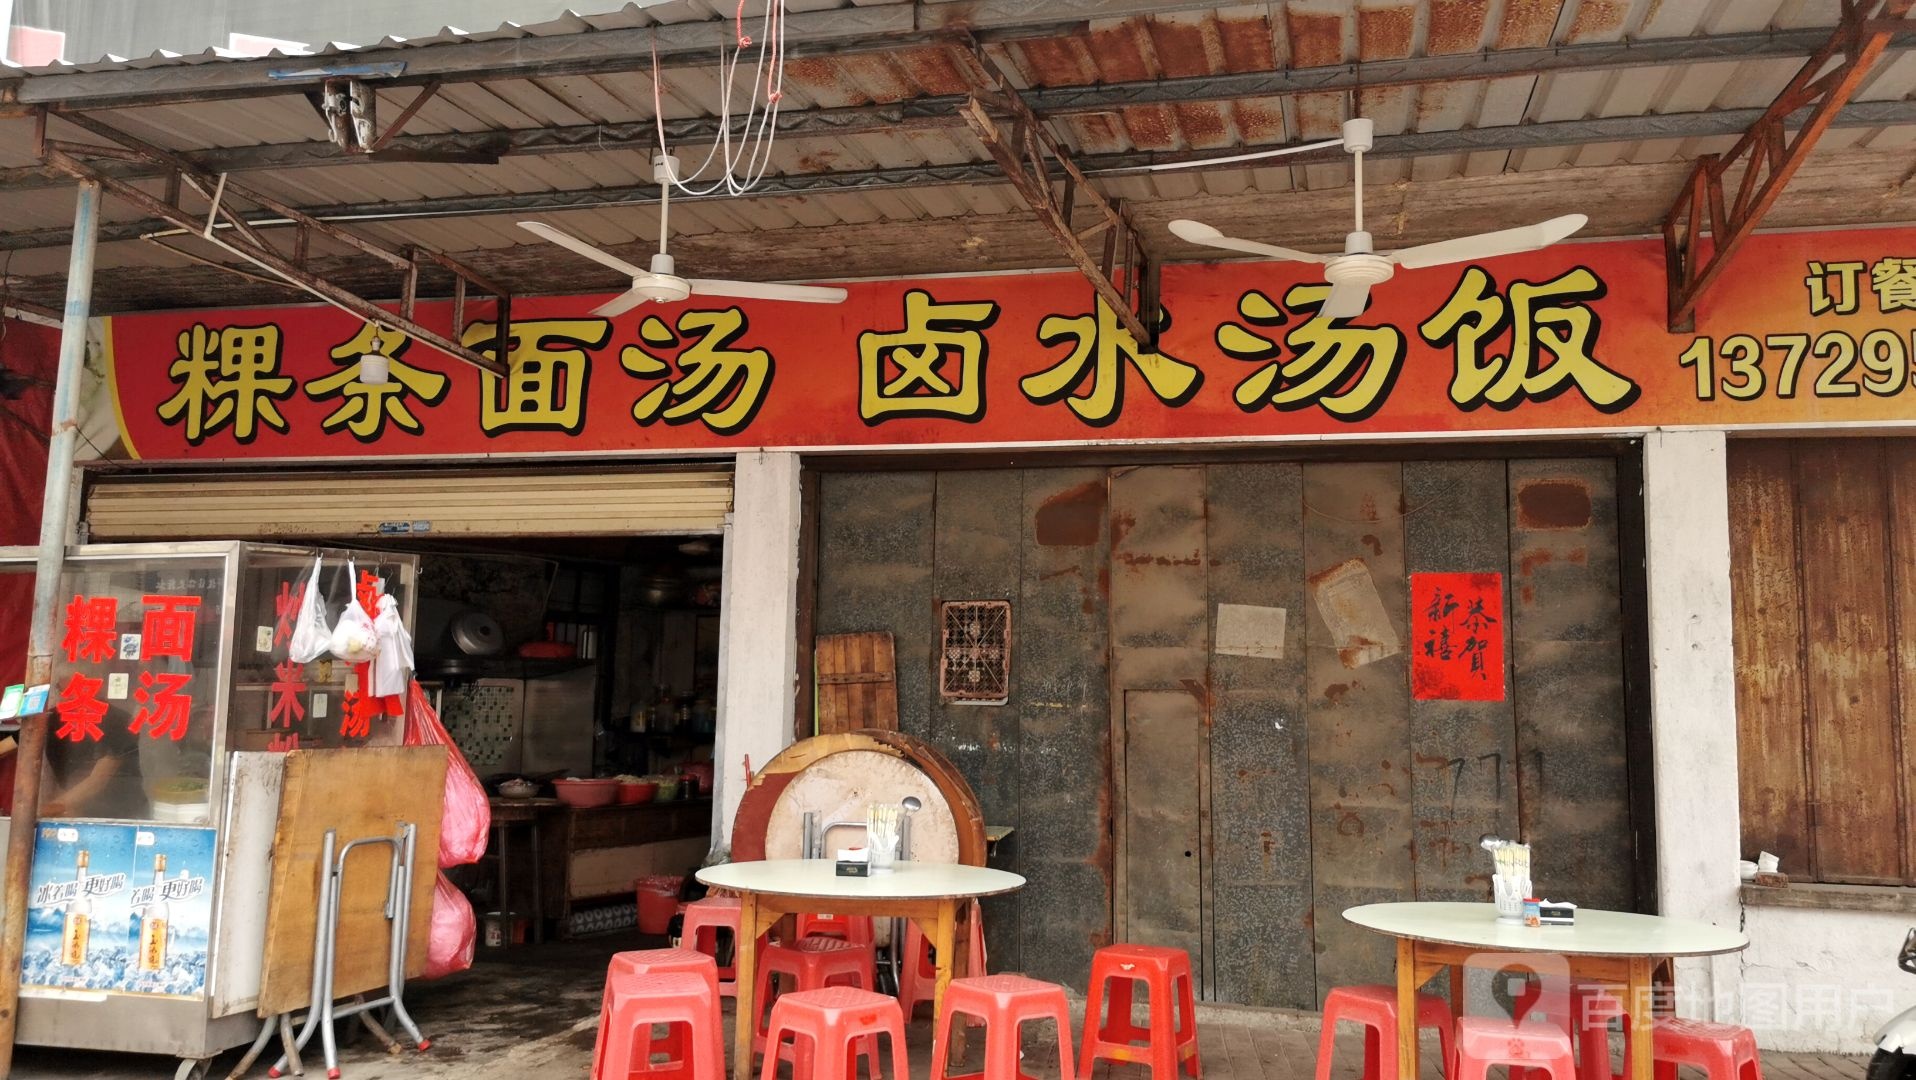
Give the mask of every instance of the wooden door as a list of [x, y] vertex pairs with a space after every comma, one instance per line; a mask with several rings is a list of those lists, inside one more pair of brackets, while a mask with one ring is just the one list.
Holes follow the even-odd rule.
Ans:
[[817, 735], [832, 734], [867, 728], [894, 730], [899, 729], [894, 641], [889, 631], [819, 635], [815, 649], [817, 698]]

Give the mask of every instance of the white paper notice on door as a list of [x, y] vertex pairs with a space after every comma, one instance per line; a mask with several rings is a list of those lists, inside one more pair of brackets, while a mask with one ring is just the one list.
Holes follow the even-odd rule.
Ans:
[[1402, 648], [1366, 564], [1361, 558], [1353, 558], [1311, 577], [1313, 597], [1343, 663], [1347, 668], [1357, 668], [1399, 653]]
[[1217, 608], [1214, 650], [1218, 654], [1277, 660], [1283, 658], [1286, 632], [1287, 612], [1285, 608], [1230, 604], [1219, 604]]

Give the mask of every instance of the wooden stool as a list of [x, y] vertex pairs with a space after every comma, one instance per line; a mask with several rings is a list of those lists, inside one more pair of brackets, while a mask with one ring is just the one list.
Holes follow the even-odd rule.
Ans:
[[881, 1063], [877, 1039], [880, 1034], [890, 1036], [893, 1080], [909, 1080], [903, 1015], [895, 998], [852, 987], [836, 986], [782, 995], [773, 1007], [761, 1080], [776, 1080], [780, 1058], [793, 1061], [792, 1080], [856, 1080], [857, 1057], [866, 1056], [869, 1080], [882, 1080]]
[[[679, 1080], [722, 1080], [723, 1064], [719, 999], [706, 976], [684, 972], [662, 972], [639, 974], [616, 974], [608, 982], [608, 1010], [592, 1069], [593, 1080], [628, 1080], [633, 1077]], [[650, 1055], [661, 1046], [677, 1045], [681, 1057], [655, 1065]], [[665, 1040], [653, 1040], [653, 1025], [668, 1026]]]
[[998, 975], [953, 980], [948, 986], [943, 1014], [937, 1019], [932, 1052], [931, 1080], [947, 1080], [949, 1038], [955, 1013], [980, 1019], [986, 1030], [984, 1066], [982, 1080], [1034, 1080], [1020, 1070], [1021, 1026], [1028, 1021], [1050, 1019], [1056, 1022], [1060, 1080], [1071, 1076], [1071, 1059], [1069, 1007], [1063, 987], [1017, 975]]
[[[1316, 1071], [1316, 1080], [1329, 1080], [1330, 1076], [1338, 1021], [1352, 1021], [1364, 1025], [1363, 1080], [1398, 1080], [1396, 1037], [1398, 1008], [1395, 987], [1384, 985], [1358, 985], [1333, 988], [1324, 1001]], [[1440, 997], [1419, 993], [1416, 1004], [1417, 1025], [1420, 1030], [1434, 1028], [1439, 1032], [1442, 1057], [1447, 1069], [1451, 1058], [1452, 1018], [1449, 1007]]]
[[755, 1001], [759, 1015], [751, 1019], [756, 1028], [753, 1041], [754, 1053], [764, 1053], [770, 1028], [768, 1007], [775, 1007], [773, 976], [788, 975], [795, 984], [775, 996], [780, 1000], [788, 993], [813, 991], [836, 985], [848, 985], [867, 991], [874, 990], [875, 949], [871, 944], [856, 944], [835, 938], [814, 937], [787, 944], [769, 944], [761, 950], [755, 986]]
[[[705, 953], [716, 958], [719, 949], [718, 932], [724, 931], [730, 934], [733, 945], [733, 963], [717, 968], [720, 994], [736, 997], [736, 956], [742, 945], [739, 940], [741, 902], [735, 897], [708, 897], [685, 905], [680, 941], [683, 948]], [[701, 934], [710, 933], [710, 948], [701, 943]]]
[[1519, 1067], [1526, 1068], [1531, 1076], [1546, 1075], [1553, 1080], [1576, 1080], [1576, 1062], [1569, 1031], [1550, 1023], [1518, 1024], [1502, 1018], [1466, 1017], [1457, 1020], [1449, 1080], [1486, 1080], [1489, 1067], [1500, 1064], [1509, 1066], [1513, 1076]]
[[[1194, 990], [1188, 954], [1180, 949], [1122, 943], [1101, 948], [1094, 954], [1086, 1009], [1078, 1075], [1088, 1080], [1096, 1059], [1149, 1064], [1154, 1080], [1174, 1080], [1183, 1069], [1193, 1078], [1201, 1077], [1194, 1006]], [[1145, 984], [1150, 1017], [1142, 1028], [1130, 1021], [1134, 982]]]

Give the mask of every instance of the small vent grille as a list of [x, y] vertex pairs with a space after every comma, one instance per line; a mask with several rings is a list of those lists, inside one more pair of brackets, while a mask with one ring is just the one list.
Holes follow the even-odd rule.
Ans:
[[947, 702], [980, 704], [1004, 704], [1008, 698], [1011, 632], [1011, 610], [1009, 601], [953, 601], [942, 604], [942, 631], [940, 665], [941, 698]]

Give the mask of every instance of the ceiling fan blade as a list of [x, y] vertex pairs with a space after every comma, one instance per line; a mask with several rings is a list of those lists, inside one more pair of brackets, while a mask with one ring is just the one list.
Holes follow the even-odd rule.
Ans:
[[1326, 318], [1350, 318], [1362, 315], [1367, 305], [1371, 285], [1364, 282], [1342, 282], [1333, 284], [1329, 294], [1320, 307], [1319, 314]]
[[530, 221], [520, 221], [519, 226], [552, 243], [556, 244], [603, 265], [619, 271], [630, 279], [645, 275], [647, 271], [542, 222]]
[[1423, 245], [1396, 252], [1389, 257], [1399, 265], [1412, 269], [1490, 258], [1544, 248], [1571, 235], [1587, 223], [1587, 215], [1569, 214], [1535, 224]]
[[843, 302], [848, 294], [845, 289], [839, 288], [703, 279], [689, 279], [693, 294], [767, 300], [834, 304]]
[[613, 317], [627, 312], [645, 302], [647, 298], [635, 290], [630, 290], [592, 310], [589, 314], [601, 317]]
[[1161, 171], [1212, 166], [1249, 161], [1269, 159], [1343, 146], [1343, 140], [1339, 138], [1224, 156], [1155, 164], [1142, 167], [1140, 171]]
[[1330, 256], [1315, 254], [1288, 248], [1225, 236], [1215, 227], [1199, 222], [1186, 219], [1178, 219], [1170, 222], [1168, 228], [1175, 236], [1190, 243], [1286, 260], [1321, 264], [1329, 261]]

